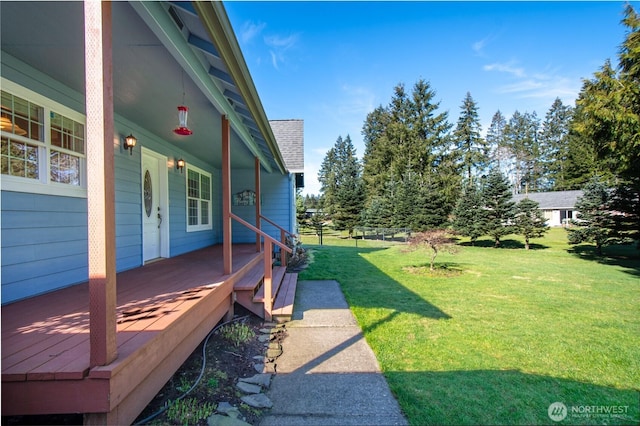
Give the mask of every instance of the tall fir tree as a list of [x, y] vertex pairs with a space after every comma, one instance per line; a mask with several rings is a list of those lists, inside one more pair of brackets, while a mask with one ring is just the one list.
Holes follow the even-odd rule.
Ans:
[[537, 191], [541, 185], [540, 182], [542, 175], [542, 165], [540, 159], [540, 153], [538, 137], [538, 131], [539, 121], [535, 113], [521, 113], [516, 110], [505, 127], [505, 143], [509, 150], [513, 154], [512, 163], [513, 166], [510, 171], [510, 179], [513, 183], [515, 192], [517, 193], [529, 191]]
[[[335, 146], [329, 151], [321, 169], [323, 181], [319, 179], [325, 189], [324, 176], [329, 176], [329, 181], [332, 185], [331, 190], [331, 205], [325, 206], [330, 215], [337, 230], [348, 230], [350, 236], [355, 227], [359, 225], [364, 204], [364, 188], [361, 175], [361, 166], [351, 139], [347, 134], [346, 138], [338, 137]], [[324, 169], [330, 169], [327, 173]]]
[[489, 150], [487, 143], [481, 134], [481, 126], [478, 113], [478, 107], [468, 91], [462, 104], [459, 118], [453, 134], [454, 143], [460, 157], [466, 180], [469, 184], [475, 180], [472, 173], [477, 172], [482, 172], [488, 165]]
[[556, 98], [545, 116], [540, 134], [540, 145], [541, 157], [544, 169], [544, 180], [542, 189], [547, 190], [565, 190], [570, 189], [568, 182], [567, 169], [569, 158], [569, 135], [573, 109], [569, 106], [565, 106], [559, 98]]
[[477, 239], [484, 234], [485, 224], [485, 220], [484, 216], [485, 210], [483, 206], [481, 194], [476, 183], [470, 183], [464, 186], [463, 192], [454, 209], [453, 214], [452, 226], [455, 231], [464, 236], [469, 237], [472, 245], [474, 245]]
[[[336, 153], [335, 144], [327, 153], [323, 159], [318, 175], [318, 180], [321, 185], [322, 201], [322, 206], [323, 210], [326, 215], [333, 215], [335, 208], [337, 187], [338, 183], [337, 179], [338, 169], [339, 168]], [[342, 137], [338, 137], [341, 144], [342, 142]]]
[[530, 240], [534, 238], [541, 238], [548, 230], [543, 212], [539, 208], [539, 203], [536, 202], [528, 198], [525, 198], [516, 204], [515, 209], [515, 215], [513, 228], [515, 233], [524, 237], [525, 243], [525, 249], [529, 251], [530, 245]]
[[[452, 150], [449, 134], [451, 127], [447, 120], [447, 113], [438, 111], [440, 103], [435, 101], [435, 92], [427, 81], [419, 80], [408, 93], [403, 84], [396, 85], [391, 101], [387, 107], [379, 107], [367, 116], [363, 129], [365, 148], [363, 175], [367, 190], [367, 206], [376, 197], [390, 197], [386, 182], [401, 182], [405, 173], [410, 170], [416, 178], [436, 185], [436, 191], [444, 195], [444, 208], [451, 211], [459, 192], [459, 172], [454, 150]], [[399, 196], [396, 190], [394, 197]]]
[[583, 196], [578, 199], [576, 203], [575, 208], [578, 212], [577, 218], [572, 220], [572, 226], [569, 230], [568, 235], [568, 240], [570, 244], [579, 244], [585, 242], [595, 243], [596, 249], [596, 254], [601, 255], [604, 246], [619, 242], [619, 238], [615, 231], [615, 223], [611, 212], [612, 194], [603, 181], [597, 177], [593, 177], [583, 189]]
[[501, 238], [512, 231], [511, 223], [513, 222], [515, 212], [514, 208], [515, 204], [512, 200], [512, 192], [507, 178], [498, 170], [494, 168], [487, 177], [482, 190], [482, 199], [485, 210], [484, 216], [485, 230], [485, 234], [490, 236], [494, 239], [495, 247], [499, 247]]
[[492, 168], [498, 168], [502, 170], [503, 160], [512, 157], [507, 147], [506, 149], [505, 135], [504, 133], [507, 121], [499, 109], [493, 116], [489, 128], [487, 129], [486, 140], [490, 150], [490, 162], [489, 166]]

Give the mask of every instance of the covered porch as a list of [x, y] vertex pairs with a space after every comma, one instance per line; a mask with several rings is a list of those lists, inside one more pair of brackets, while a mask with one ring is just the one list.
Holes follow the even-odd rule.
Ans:
[[[129, 424], [218, 322], [233, 315], [234, 285], [247, 286], [247, 280], [257, 280], [251, 272], [262, 267], [265, 251], [257, 252], [255, 244], [234, 244], [233, 249], [233, 274], [224, 274], [222, 246], [216, 245], [168, 259], [162, 260], [118, 274], [117, 302], [117, 359], [106, 366], [90, 367], [89, 284], [82, 284], [11, 304], [2, 308], [2, 415], [27, 414], [88, 413], [85, 422], [105, 422], [111, 424]], [[287, 289], [282, 288], [280, 303], [276, 297], [275, 307], [285, 303]]]

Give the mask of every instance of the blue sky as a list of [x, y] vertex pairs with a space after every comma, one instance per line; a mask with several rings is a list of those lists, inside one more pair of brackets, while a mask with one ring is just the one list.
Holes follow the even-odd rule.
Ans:
[[[573, 104], [581, 88], [583, 78], [591, 78], [608, 57], [617, 66], [617, 50], [624, 39], [625, 27], [620, 24], [625, 2], [344, 2], [338, 1], [306, 2], [232, 1], [224, 4], [266, 112], [269, 119], [303, 118], [305, 125], [305, 193], [319, 194], [318, 169], [326, 153], [340, 136], [350, 136], [360, 158], [364, 152], [361, 131], [366, 115], [379, 105], [388, 105], [397, 83], [404, 83], [409, 90], [420, 78], [429, 81], [442, 111], [448, 111], [449, 121], [455, 125], [464, 96], [469, 91], [478, 105], [483, 133], [487, 129], [495, 112], [500, 110], [507, 119], [516, 111], [536, 112], [542, 119], [557, 96], [566, 104]], [[640, 2], [631, 2], [636, 11], [640, 11]]]

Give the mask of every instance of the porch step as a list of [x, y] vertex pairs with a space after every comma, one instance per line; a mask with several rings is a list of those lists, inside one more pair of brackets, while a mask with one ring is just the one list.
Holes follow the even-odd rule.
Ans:
[[[272, 279], [272, 302], [276, 297], [278, 293], [281, 284], [285, 275], [286, 267], [279, 266], [273, 268]], [[264, 285], [263, 283], [253, 297], [253, 301], [257, 303], [264, 303], [265, 299], [264, 294]]]
[[[234, 290], [236, 303], [237, 303], [264, 319], [264, 289], [263, 285], [264, 277], [264, 264], [260, 262], [254, 265], [241, 277], [234, 284]], [[277, 266], [273, 268], [272, 281], [272, 316], [275, 321], [282, 322], [290, 320], [292, 315], [297, 281], [297, 274], [293, 273], [286, 273], [286, 268], [282, 266]]]
[[272, 311], [272, 316], [276, 322], [285, 322], [291, 320], [296, 292], [298, 273], [286, 273], [277, 296], [274, 303]]

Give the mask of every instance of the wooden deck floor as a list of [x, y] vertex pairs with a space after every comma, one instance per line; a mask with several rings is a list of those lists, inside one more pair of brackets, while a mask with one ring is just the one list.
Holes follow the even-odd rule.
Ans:
[[[171, 369], [181, 364], [202, 339], [228, 309], [235, 280], [262, 258], [255, 250], [255, 244], [233, 245], [233, 275], [222, 276], [222, 246], [214, 246], [117, 274], [117, 335], [118, 359], [106, 367], [89, 368], [89, 297], [86, 283], [11, 304], [2, 307], [2, 415], [83, 412], [108, 412], [119, 406], [133, 390], [140, 391], [141, 377], [158, 368]], [[167, 372], [147, 385], [147, 392], [165, 377]], [[193, 346], [178, 349], [175, 345]]]

